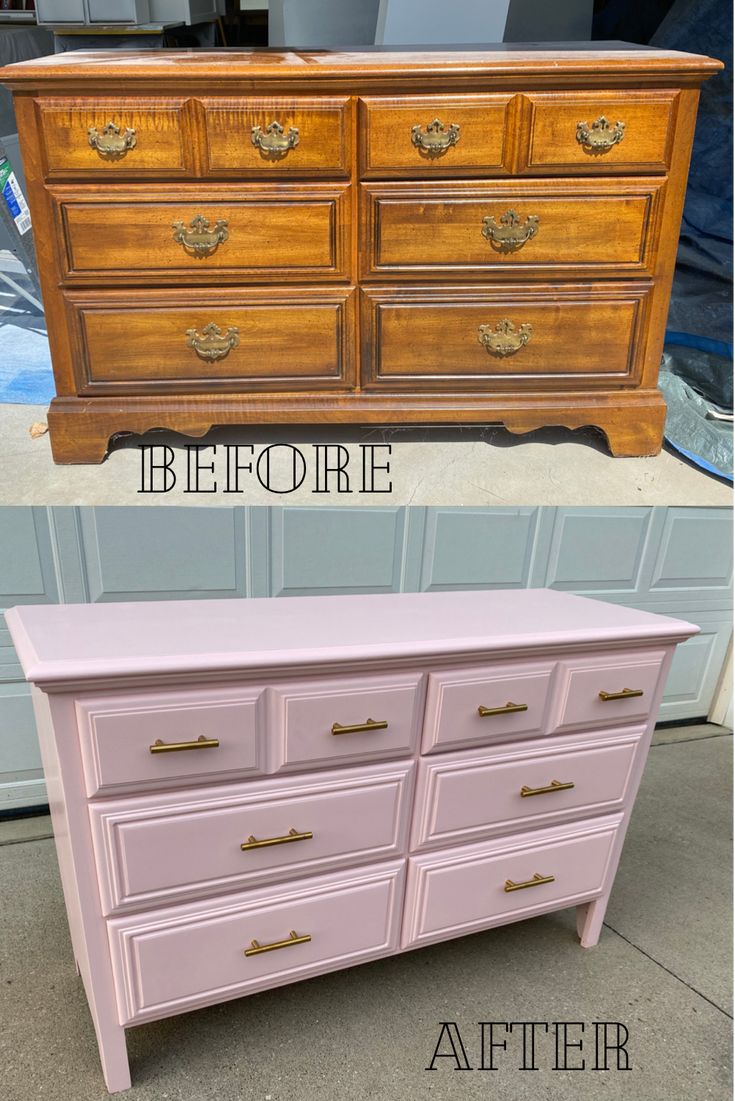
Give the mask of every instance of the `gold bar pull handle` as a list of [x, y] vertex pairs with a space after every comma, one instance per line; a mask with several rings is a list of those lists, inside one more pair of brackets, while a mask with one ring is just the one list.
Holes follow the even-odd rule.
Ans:
[[573, 789], [575, 786], [574, 782], [563, 782], [556, 780], [552, 780], [548, 785], [536, 788], [531, 788], [525, 785], [521, 786], [520, 793], [521, 797], [526, 797], [555, 792]]
[[291, 842], [307, 840], [313, 838], [313, 831], [298, 832], [295, 828], [291, 828], [288, 834], [281, 836], [263, 839], [256, 839], [252, 834], [240, 847], [242, 851], [245, 851], [278, 845]]
[[172, 743], [166, 743], [158, 739], [149, 747], [151, 754], [170, 752], [175, 752], [189, 750], [213, 748], [218, 748], [220, 743], [218, 739], [212, 739], [202, 735], [195, 741]]
[[606, 702], [617, 700], [630, 699], [643, 696], [645, 691], [638, 689], [635, 690], [624, 687], [621, 691], [610, 693], [603, 691], [599, 692], [599, 699]]
[[478, 708], [478, 715], [482, 717], [494, 716], [508, 714], [524, 712], [528, 710], [528, 704], [517, 704], [510, 701], [502, 706], [492, 708], [488, 708], [481, 705]]
[[348, 725], [342, 725], [336, 722], [332, 726], [331, 731], [332, 735], [338, 735], [387, 729], [389, 724], [387, 720], [383, 720], [377, 721], [369, 718], [363, 723]]
[[267, 944], [260, 944], [257, 940], [253, 939], [250, 947], [244, 950], [244, 956], [249, 957], [299, 944], [307, 943], [311, 941], [311, 935], [307, 934], [299, 936], [293, 929], [287, 939], [280, 941]]
[[523, 882], [517, 883], [509, 879], [505, 881], [504, 891], [509, 892], [528, 888], [550, 883], [555, 881], [554, 875], [544, 876], [539, 873], [535, 873], [532, 879]]

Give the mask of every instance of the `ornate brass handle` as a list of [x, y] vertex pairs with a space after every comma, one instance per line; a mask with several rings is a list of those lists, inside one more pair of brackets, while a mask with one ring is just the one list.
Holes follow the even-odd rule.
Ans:
[[509, 892], [529, 888], [556, 881], [554, 875], [548, 876], [543, 876], [539, 873], [535, 873], [532, 879], [524, 882], [516, 883], [510, 879], [505, 881], [504, 891]]
[[280, 941], [262, 945], [255, 938], [251, 943], [251, 947], [244, 950], [245, 957], [253, 956], [291, 946], [310, 942], [312, 938], [308, 934], [300, 936], [292, 929], [287, 939]]
[[265, 133], [260, 126], [253, 127], [251, 133], [252, 143], [264, 153], [273, 157], [283, 156], [291, 149], [298, 145], [300, 137], [298, 128], [290, 127], [286, 134], [284, 127], [275, 120], [266, 127]]
[[194, 350], [200, 357], [208, 362], [218, 361], [226, 357], [232, 349], [239, 345], [239, 329], [233, 326], [228, 328], [225, 334], [216, 323], [212, 322], [203, 327], [201, 334], [195, 329], [186, 330], [186, 345]]
[[512, 320], [505, 318], [496, 324], [494, 329], [489, 325], [481, 325], [479, 329], [479, 341], [489, 353], [499, 357], [504, 357], [514, 354], [530, 341], [533, 330], [531, 325], [526, 323], [520, 325], [517, 331]]
[[509, 702], [505, 705], [492, 708], [488, 708], [481, 705], [478, 708], [478, 714], [482, 717], [492, 716], [515, 713], [524, 712], [528, 710], [528, 705], [524, 704], [517, 704]]
[[574, 782], [561, 782], [557, 780], [552, 780], [548, 785], [537, 788], [530, 788], [524, 784], [520, 790], [521, 797], [526, 797], [572, 789], [575, 787]]
[[603, 701], [609, 701], [636, 698], [637, 697], [641, 697], [645, 694], [643, 690], [635, 690], [624, 688], [621, 691], [610, 693], [603, 691], [599, 691], [599, 698]]
[[604, 153], [623, 140], [625, 129], [625, 123], [618, 121], [613, 125], [602, 115], [590, 125], [586, 122], [577, 123], [576, 138], [586, 151], [595, 154]]
[[446, 128], [439, 118], [435, 118], [424, 130], [419, 124], [413, 127], [411, 133], [412, 143], [419, 149], [434, 155], [441, 154], [451, 146], [456, 145], [460, 137], [460, 126], [456, 124], [451, 124]]
[[124, 156], [128, 151], [136, 146], [137, 142], [135, 130], [127, 127], [123, 132], [114, 122], [109, 121], [100, 132], [94, 127], [88, 128], [88, 140], [91, 147], [95, 149], [104, 157], [117, 158]]
[[510, 252], [520, 248], [528, 241], [536, 235], [539, 225], [539, 216], [529, 214], [522, 225], [520, 219], [515, 210], [509, 209], [500, 217], [499, 224], [493, 216], [486, 216], [483, 220], [482, 234], [490, 243], [498, 246], [500, 252]]
[[383, 720], [377, 721], [369, 718], [363, 723], [348, 725], [343, 726], [335, 722], [330, 730], [333, 735], [338, 735], [369, 731], [388, 729], [388, 721]]
[[198, 258], [203, 258], [215, 252], [220, 243], [224, 243], [229, 237], [227, 220], [217, 220], [213, 228], [208, 220], [201, 215], [196, 215], [191, 221], [187, 228], [182, 221], [173, 223], [173, 240], [183, 246], [185, 250]]
[[201, 735], [198, 739], [194, 741], [174, 743], [166, 743], [158, 739], [148, 748], [152, 754], [219, 747], [219, 739], [211, 739]]
[[240, 847], [242, 851], [247, 851], [260, 848], [269, 847], [286, 843], [305, 840], [313, 838], [313, 832], [307, 831], [299, 833], [295, 828], [291, 828], [288, 834], [271, 838], [263, 839], [256, 839], [252, 834]]

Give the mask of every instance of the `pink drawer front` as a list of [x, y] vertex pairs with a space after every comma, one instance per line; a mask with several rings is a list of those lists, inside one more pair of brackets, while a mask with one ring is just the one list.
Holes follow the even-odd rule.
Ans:
[[512, 738], [542, 733], [548, 724], [548, 704], [554, 663], [520, 663], [433, 673], [428, 676], [426, 712], [422, 748], [424, 753], [491, 743]]
[[567, 659], [560, 663], [559, 709], [555, 727], [561, 731], [646, 721], [649, 717], [655, 700], [665, 652], [648, 650], [636, 653], [626, 652]]
[[411, 846], [415, 849], [474, 842], [511, 829], [539, 828], [556, 821], [621, 810], [634, 772], [642, 731], [628, 730], [608, 737], [579, 735], [569, 738], [524, 741], [523, 748], [499, 747], [484, 751], [456, 753], [420, 761]]
[[[276, 887], [109, 921], [108, 928], [121, 1024], [165, 1016], [327, 972], [395, 951], [398, 946], [405, 862], [385, 863], [349, 873], [309, 878], [296, 885]], [[257, 952], [258, 947], [280, 945], [269, 951]]]
[[132, 788], [143, 790], [195, 781], [225, 778], [233, 774], [248, 775], [264, 771], [263, 724], [261, 720], [262, 688], [250, 687], [239, 689], [197, 690], [82, 697], [76, 704], [86, 788], [89, 796], [99, 792], [126, 791]]
[[89, 809], [105, 914], [134, 906], [163, 904], [329, 870], [337, 867], [397, 857], [405, 853], [414, 764], [396, 762], [356, 770], [316, 773], [306, 779], [289, 777], [210, 789], [205, 793], [187, 791], [174, 795], [138, 797], [119, 803], [93, 803]]
[[287, 684], [273, 688], [270, 694], [269, 727], [270, 772], [285, 771], [320, 765], [335, 765], [411, 753], [416, 745], [421, 717], [421, 676], [417, 674], [387, 675], [370, 677], [342, 677], [338, 679]]
[[413, 857], [409, 861], [403, 939], [404, 947], [448, 938], [587, 901], [601, 893], [608, 873], [616, 831], [623, 815], [614, 815], [546, 830], [507, 837], [482, 844]]

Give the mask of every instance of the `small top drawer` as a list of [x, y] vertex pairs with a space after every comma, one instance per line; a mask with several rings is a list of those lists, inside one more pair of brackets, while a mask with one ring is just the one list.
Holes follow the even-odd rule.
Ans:
[[560, 663], [559, 711], [555, 729], [563, 731], [584, 728], [599, 728], [614, 724], [646, 721], [651, 715], [665, 655], [665, 651], [644, 651], [637, 653], [602, 654], [594, 657], [570, 658]]
[[411, 753], [416, 745], [421, 715], [421, 674], [363, 677], [344, 677], [337, 680], [310, 681], [281, 685], [272, 689], [269, 717], [270, 759], [269, 772], [285, 771], [318, 765], [335, 765]]
[[201, 101], [204, 112], [206, 132], [205, 171], [210, 175], [247, 177], [284, 176], [331, 176], [344, 177], [349, 174], [351, 155], [351, 128], [349, 124], [349, 100], [344, 98], [259, 99], [246, 97], [231, 98], [206, 98]]
[[499, 175], [508, 173], [505, 154], [506, 111], [511, 96], [488, 94], [484, 95], [419, 97], [405, 96], [395, 100], [385, 97], [366, 98], [361, 101], [361, 174], [366, 177], [395, 176]]
[[548, 709], [553, 663], [519, 663], [429, 674], [422, 752], [426, 753], [485, 744], [516, 737], [542, 733], [548, 724]]
[[69, 101], [62, 98], [43, 98], [36, 101], [41, 125], [48, 178], [137, 177], [180, 177], [193, 174], [194, 141], [187, 117], [185, 100], [172, 98], [154, 99], [120, 99], [102, 98]]
[[211, 780], [236, 774], [246, 776], [264, 771], [263, 737], [259, 702], [263, 691], [258, 686], [239, 689], [221, 689], [216, 692], [197, 690], [143, 694], [122, 694], [81, 698], [76, 704], [85, 781], [88, 794], [118, 790], [144, 789]]
[[533, 174], [562, 174], [589, 175], [601, 173], [665, 172], [670, 162], [674, 107], [678, 92], [602, 91], [598, 93], [541, 93], [526, 96], [531, 105], [530, 136], [525, 172]]

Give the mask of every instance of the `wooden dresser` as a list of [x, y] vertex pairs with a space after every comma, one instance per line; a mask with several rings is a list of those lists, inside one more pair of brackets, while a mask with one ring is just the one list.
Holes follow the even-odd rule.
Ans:
[[34, 697], [73, 950], [89, 1001], [107, 1085], [112, 1093], [130, 1086], [125, 1028], [544, 912], [575, 906], [582, 946], [597, 942], [675, 645], [698, 631], [685, 622], [549, 590], [510, 590], [421, 594], [21, 607], [5, 617]]
[[70, 52], [1, 69], [0, 78], [13, 89], [42, 278], [57, 389], [48, 419], [57, 462], [100, 462], [113, 435], [164, 427], [200, 437], [215, 423], [501, 423], [517, 433], [547, 425], [600, 426], [615, 455], [654, 455], [661, 447], [665, 407], [657, 381], [700, 83], [722, 66], [710, 58], [618, 44], [425, 52]]

